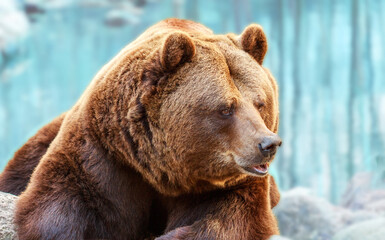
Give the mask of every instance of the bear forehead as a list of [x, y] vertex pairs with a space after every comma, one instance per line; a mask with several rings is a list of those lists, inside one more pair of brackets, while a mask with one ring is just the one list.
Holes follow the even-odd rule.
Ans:
[[222, 35], [212, 35], [212, 36], [205, 38], [204, 41], [199, 41], [196, 43], [197, 47], [197, 61], [200, 61], [205, 70], [204, 73], [211, 78], [212, 84], [217, 84], [213, 80], [217, 79], [223, 83], [221, 84], [229, 84], [230, 86], [234, 86], [241, 92], [243, 96], [248, 95], [253, 95], [257, 94], [262, 100], [267, 98], [273, 90], [273, 84], [264, 70], [261, 65], [258, 64], [253, 57], [243, 50], [227, 37]]
[[[168, 96], [168, 101], [175, 103], [183, 96], [183, 103], [188, 106], [198, 107], [202, 110], [215, 110], [220, 106], [228, 105], [232, 103], [239, 103], [242, 99], [256, 103], [270, 101], [274, 98], [274, 94], [272, 84], [263, 68], [247, 53], [241, 49], [225, 36], [212, 35], [214, 36], [203, 38], [194, 38], [194, 42], [196, 46], [196, 54], [192, 61], [181, 68], [170, 82], [183, 82], [175, 93]], [[167, 102], [162, 105], [168, 106]]]

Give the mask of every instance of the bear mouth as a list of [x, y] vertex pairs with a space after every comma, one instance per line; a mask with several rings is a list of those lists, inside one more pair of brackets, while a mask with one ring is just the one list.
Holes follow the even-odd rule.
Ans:
[[249, 172], [260, 176], [264, 176], [268, 173], [269, 167], [270, 164], [268, 163], [262, 163], [264, 164], [255, 165], [248, 167], [245, 168], [245, 170]]

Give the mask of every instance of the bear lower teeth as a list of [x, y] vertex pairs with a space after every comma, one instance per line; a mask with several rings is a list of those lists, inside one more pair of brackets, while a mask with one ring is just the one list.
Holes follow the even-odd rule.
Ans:
[[263, 164], [259, 165], [253, 168], [258, 172], [261, 173], [266, 173], [268, 170], [268, 165], [266, 164]]

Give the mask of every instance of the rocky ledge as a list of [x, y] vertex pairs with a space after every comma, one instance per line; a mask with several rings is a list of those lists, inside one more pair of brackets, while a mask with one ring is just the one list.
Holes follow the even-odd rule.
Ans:
[[315, 196], [311, 190], [303, 188], [297, 188], [281, 193], [281, 201], [274, 210], [278, 220], [281, 233], [284, 236], [294, 240], [375, 240], [382, 239], [385, 234], [385, 228], [381, 227], [385, 225], [385, 190], [379, 189], [375, 190], [370, 188], [371, 176], [369, 173], [361, 173], [354, 176], [347, 188], [340, 202], [340, 205], [334, 205], [324, 199]]
[[16, 196], [6, 193], [0, 192], [0, 239], [2, 240], [6, 240], [17, 239], [14, 227], [13, 223], [12, 225], [13, 219], [13, 213], [15, 205], [15, 202], [17, 198]]

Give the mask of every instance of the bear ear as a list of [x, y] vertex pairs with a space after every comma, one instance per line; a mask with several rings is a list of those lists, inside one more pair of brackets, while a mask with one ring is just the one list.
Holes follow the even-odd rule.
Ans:
[[251, 55], [261, 66], [268, 48], [267, 44], [267, 40], [265, 35], [261, 26], [257, 24], [252, 24], [245, 28], [245, 29], [239, 38], [239, 41], [244, 51], [245, 51]]
[[195, 46], [191, 38], [187, 35], [180, 32], [176, 32], [169, 35], [164, 42], [161, 51], [161, 65], [165, 71], [172, 71], [182, 64], [192, 59], [195, 54]]

